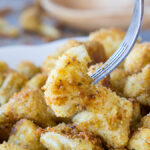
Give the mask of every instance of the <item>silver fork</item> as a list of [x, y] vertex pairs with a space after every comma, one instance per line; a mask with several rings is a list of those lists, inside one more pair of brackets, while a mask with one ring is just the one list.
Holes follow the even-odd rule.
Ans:
[[135, 44], [137, 39], [139, 35], [142, 24], [143, 17], [144, 11], [144, 0], [136, 0], [135, 5], [135, 6], [131, 22], [126, 35], [124, 39], [119, 47], [111, 57], [98, 69], [91, 75], [91, 79], [92, 77], [94, 80], [94, 84], [97, 84], [99, 81], [103, 79], [115, 69], [128, 55], [132, 49]]

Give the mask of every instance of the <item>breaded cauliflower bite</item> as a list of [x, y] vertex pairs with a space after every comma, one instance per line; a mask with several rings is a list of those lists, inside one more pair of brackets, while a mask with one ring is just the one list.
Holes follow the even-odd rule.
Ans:
[[150, 130], [150, 113], [148, 114], [141, 119], [140, 126], [147, 128], [149, 128]]
[[44, 85], [47, 79], [47, 75], [43, 73], [40, 73], [36, 75], [27, 82], [26, 83], [24, 87], [24, 88], [28, 89], [32, 89], [31, 88], [33, 89], [36, 88], [41, 89]]
[[141, 110], [140, 103], [135, 99], [127, 99], [131, 102], [132, 102], [133, 109], [133, 113], [131, 123], [130, 124], [131, 130], [134, 130], [136, 125], [137, 125], [137, 122], [138, 124], [142, 116], [141, 114]]
[[19, 65], [18, 63], [17, 70], [17, 71], [23, 74], [24, 74], [27, 79], [30, 79], [38, 73], [40, 73], [40, 68], [39, 68], [36, 66], [31, 62], [27, 61], [25, 61], [21, 62]]
[[108, 58], [114, 53], [121, 43], [125, 35], [125, 32], [121, 31], [123, 30], [112, 28], [108, 29], [101, 29], [98, 31], [94, 32], [89, 35], [89, 40], [92, 41], [96, 41], [102, 43], [105, 49], [106, 55], [107, 59]]
[[58, 48], [57, 53], [58, 56], [61, 56], [65, 52], [71, 48], [76, 47], [82, 45], [84, 45], [85, 46], [90, 57], [92, 61], [92, 65], [93, 64], [101, 62], [105, 62], [106, 60], [106, 56], [104, 48], [102, 44], [96, 41], [91, 41], [81, 42], [74, 40], [69, 40], [69, 41], [65, 43], [62, 47]]
[[139, 128], [133, 135], [130, 140], [129, 142], [128, 149], [131, 150], [150, 150], [150, 129], [148, 128]]
[[7, 63], [6, 63], [2, 61], [0, 61], [0, 73], [8, 71], [9, 68]]
[[20, 92], [16, 94], [10, 99], [8, 103], [5, 104], [0, 107], [0, 139], [2, 138], [7, 139], [8, 136], [12, 126], [15, 122], [23, 118], [29, 119], [33, 121], [42, 127], [52, 126], [55, 124], [54, 121], [53, 121], [50, 113], [47, 109], [47, 108], [46, 104], [44, 100], [43, 94], [40, 90], [36, 89], [26, 89], [28, 90], [23, 90]]
[[133, 49], [130, 54], [129, 54], [125, 60], [124, 67], [127, 72], [131, 74], [140, 72], [144, 66], [145, 68], [145, 66], [150, 63], [150, 43], [143, 43], [141, 44], [137, 44]]
[[134, 74], [128, 77], [126, 82], [125, 84], [124, 91], [124, 95], [127, 97], [136, 98], [141, 104], [150, 106], [150, 92], [149, 94], [150, 88], [150, 64], [149, 64], [142, 69], [142, 70], [143, 71], [136, 74]]
[[31, 149], [24, 148], [18, 145], [12, 144], [6, 143], [8, 142], [2, 142], [4, 143], [0, 144], [0, 150], [29, 150]]
[[150, 150], [150, 114], [147, 115], [141, 119], [141, 121], [139, 125], [137, 126], [139, 127], [133, 134], [129, 141], [128, 148], [130, 150]]
[[112, 87], [116, 92], [121, 94], [122, 96], [123, 94], [124, 87], [127, 79], [128, 74], [124, 69], [118, 68], [114, 70], [110, 75], [110, 81], [112, 85]]
[[67, 150], [103, 150], [102, 145], [100, 138], [92, 134], [92, 133], [80, 131], [74, 126], [62, 124], [59, 124], [59, 125], [55, 127], [48, 130], [48, 131], [41, 135], [41, 141], [45, 147], [49, 150], [62, 150], [66, 149]]
[[6, 76], [7, 71], [8, 73], [9, 68], [7, 64], [8, 63], [6, 63], [2, 61], [0, 61], [0, 87], [1, 87], [3, 83]]
[[22, 86], [23, 87], [27, 80], [25, 76], [24, 75], [17, 72], [11, 71], [7, 74], [7, 76], [4, 81], [0, 89], [0, 105], [2, 105], [8, 102], [9, 99], [12, 95], [13, 97], [13, 94], [21, 90]]
[[25, 119], [21, 119], [23, 120], [18, 121], [14, 126], [12, 129], [8, 142], [10, 144], [14, 144], [30, 150], [45, 150], [44, 146], [40, 142], [40, 134], [38, 133], [39, 127], [37, 127], [32, 121]]
[[101, 62], [105, 62], [106, 61], [106, 57], [103, 45], [98, 42], [94, 41], [81, 42], [74, 40], [70, 40], [68, 41], [67, 41], [64, 45], [59, 48], [58, 49], [55, 54], [52, 55], [47, 57], [47, 58], [44, 62], [42, 66], [43, 73], [44, 72], [49, 73], [55, 66], [56, 63], [59, 57], [60, 57], [68, 50], [74, 47], [75, 47], [79, 46], [84, 45], [87, 50], [88, 53], [92, 61], [89, 65]]
[[132, 120], [133, 112], [133, 106], [131, 102], [124, 98], [122, 98], [118, 96], [113, 92], [111, 90], [101, 86], [101, 87], [97, 88], [97, 92], [89, 102], [89, 105], [87, 105], [86, 110], [83, 111], [74, 116], [73, 121], [74, 125], [76, 125], [79, 129], [91, 131], [97, 135], [101, 136], [108, 146], [115, 148], [123, 148], [126, 146], [129, 139], [130, 127], [130, 121]]
[[89, 77], [87, 73], [88, 71], [88, 63], [90, 62], [90, 58], [84, 46], [78, 46], [80, 47], [76, 47], [69, 50], [61, 57], [59, 59], [57, 62], [55, 69], [51, 72], [48, 78], [47, 82], [45, 86], [45, 98], [47, 103], [52, 109], [55, 113], [57, 117], [70, 117], [72, 116], [83, 108], [88, 98], [87, 98], [90, 94], [93, 88], [92, 83], [93, 80]]

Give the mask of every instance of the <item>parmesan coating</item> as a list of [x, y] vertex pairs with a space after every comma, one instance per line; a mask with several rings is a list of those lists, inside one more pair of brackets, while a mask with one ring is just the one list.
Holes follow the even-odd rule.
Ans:
[[108, 29], [101, 29], [92, 33], [90, 33], [89, 38], [90, 41], [96, 41], [100, 43], [104, 46], [106, 54], [107, 59], [108, 58], [114, 53], [121, 43], [125, 35], [125, 32], [121, 31], [123, 30], [112, 28]]
[[126, 82], [125, 84], [124, 91], [124, 95], [127, 97], [136, 98], [141, 104], [150, 106], [150, 96], [149, 92], [150, 88], [150, 64], [149, 64], [142, 69], [142, 70], [143, 71], [136, 74], [134, 74], [128, 77]]
[[47, 109], [47, 107], [43, 97], [43, 93], [40, 90], [36, 89], [26, 89], [16, 94], [10, 99], [8, 103], [5, 104], [0, 107], [0, 139], [7, 139], [13, 125], [14, 124], [19, 120], [24, 118], [29, 119], [33, 121], [42, 127], [52, 126], [56, 124], [54, 122], [52, 119], [51, 114]]
[[125, 60], [125, 64], [124, 65], [125, 70], [130, 74], [137, 73], [141, 71], [142, 69], [143, 68], [148, 64], [150, 63], [150, 43], [143, 43], [141, 44], [137, 44], [133, 49], [130, 54], [129, 54]]
[[47, 82], [45, 86], [45, 98], [47, 103], [52, 109], [55, 113], [57, 117], [70, 117], [82, 109], [83, 109], [85, 104], [88, 99], [88, 96], [91, 95], [91, 92], [93, 88], [92, 82], [93, 80], [89, 77], [87, 73], [88, 71], [88, 63], [90, 62], [90, 58], [84, 46], [78, 46], [80, 47], [73, 48], [69, 50], [61, 57], [59, 59], [54, 70], [53, 69], [49, 76]]
[[102, 144], [100, 139], [101, 138], [97, 137], [91, 133], [83, 131], [79, 131], [76, 127], [71, 125], [59, 124], [59, 125], [53, 128], [49, 129], [50, 130], [41, 135], [41, 141], [45, 147], [49, 150], [62, 150], [66, 149], [75, 150], [103, 150]]
[[97, 135], [101, 136], [108, 146], [115, 148], [122, 148], [127, 145], [127, 143], [129, 139], [130, 127], [130, 123], [132, 119], [133, 113], [133, 105], [131, 102], [124, 98], [122, 98], [118, 96], [113, 92], [111, 90], [101, 86], [101, 87], [97, 88], [97, 92], [89, 102], [89, 105], [87, 105], [86, 110], [81, 112], [74, 116], [73, 120], [74, 124], [75, 125], [82, 130], [86, 130], [94, 132]]
[[38, 128], [32, 121], [25, 119], [21, 119], [23, 120], [18, 121], [13, 127], [11, 131], [10, 137], [9, 138], [8, 143], [18, 145], [24, 147], [22, 148], [26, 148], [30, 150], [45, 150], [44, 146], [40, 143], [40, 134], [38, 134], [38, 130], [39, 126]]

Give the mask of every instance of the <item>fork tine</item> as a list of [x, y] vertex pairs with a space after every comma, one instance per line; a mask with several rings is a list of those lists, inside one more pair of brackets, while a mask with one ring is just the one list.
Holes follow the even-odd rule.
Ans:
[[129, 28], [125, 37], [118, 49], [115, 52], [104, 64], [91, 75], [91, 79], [92, 77], [94, 80], [94, 84], [96, 84], [101, 80], [104, 78], [114, 70], [127, 56], [132, 49], [135, 44], [137, 39], [139, 35], [139, 34], [142, 24], [144, 9], [144, 0], [136, 0], [135, 5], [135, 6], [131, 22]]

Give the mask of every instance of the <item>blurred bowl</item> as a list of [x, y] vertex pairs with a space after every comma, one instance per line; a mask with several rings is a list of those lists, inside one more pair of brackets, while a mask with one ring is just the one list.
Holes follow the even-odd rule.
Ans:
[[[92, 31], [100, 28], [101, 27], [117, 27], [126, 29], [129, 25], [131, 18], [132, 13], [134, 4], [134, 1], [128, 0], [105, 0], [107, 1], [101, 0], [52, 0], [41, 0], [41, 4], [46, 11], [52, 16], [63, 23], [71, 27], [82, 30], [88, 31]], [[150, 20], [148, 20], [147, 22], [149, 27], [149, 22]]]

